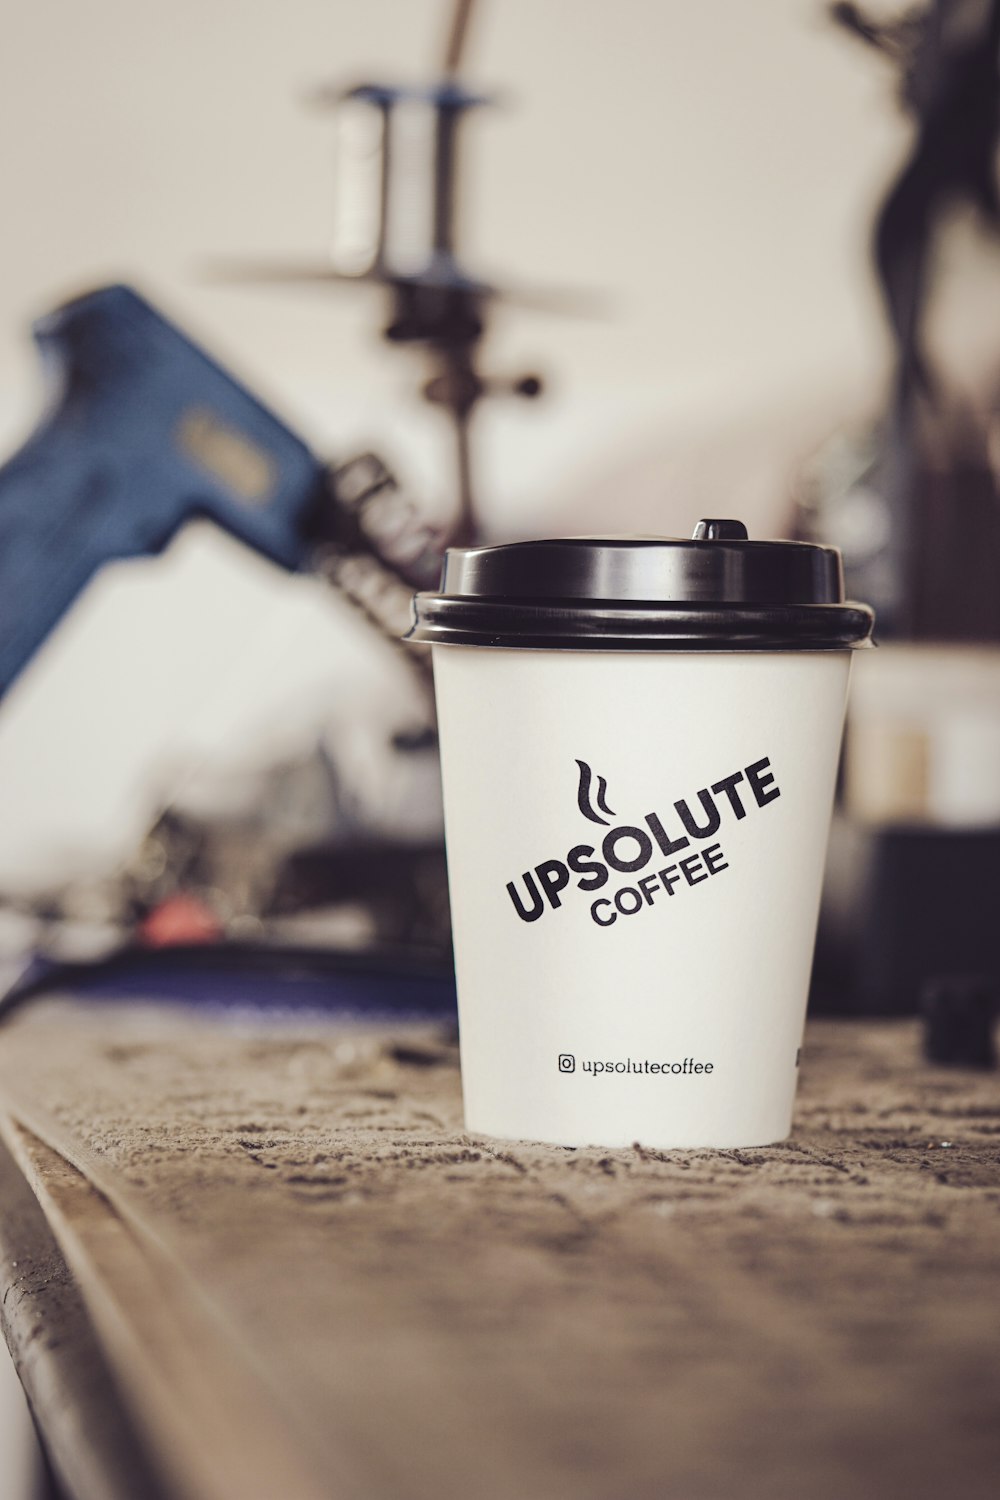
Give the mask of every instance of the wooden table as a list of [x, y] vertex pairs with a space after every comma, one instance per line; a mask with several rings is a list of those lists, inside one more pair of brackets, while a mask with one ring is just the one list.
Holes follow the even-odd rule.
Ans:
[[0, 1288], [5, 1332], [57, 1469], [74, 1500], [650, 1500], [924, 1500], [994, 1498], [1000, 1483], [1000, 1089], [996, 1075], [926, 1068], [912, 1023], [815, 1022], [808, 1031], [794, 1137], [777, 1147], [739, 1151], [569, 1150], [487, 1140], [462, 1132], [456, 1047], [443, 1028], [196, 1015], [161, 1007], [41, 1002], [0, 1029]]

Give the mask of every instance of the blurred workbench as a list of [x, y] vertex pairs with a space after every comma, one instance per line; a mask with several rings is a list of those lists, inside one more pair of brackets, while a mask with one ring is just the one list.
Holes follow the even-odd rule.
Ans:
[[55, 1466], [73, 1500], [719, 1500], [740, 1496], [786, 1500], [979, 1500], [1000, 1487], [1000, 1089], [996, 1074], [927, 1069], [912, 1023], [818, 1022], [809, 1027], [794, 1137], [780, 1146], [742, 1151], [567, 1150], [488, 1140], [463, 1134], [455, 1040], [433, 1024], [383, 1028], [51, 1001], [34, 1005], [0, 1029], [0, 1266], [3, 1326]]

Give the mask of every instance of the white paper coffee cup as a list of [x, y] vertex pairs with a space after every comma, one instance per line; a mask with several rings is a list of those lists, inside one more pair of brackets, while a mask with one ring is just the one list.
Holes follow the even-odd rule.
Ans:
[[[839, 560], [832, 549], [747, 541], [739, 523], [701, 523], [717, 530], [691, 543], [626, 539], [535, 543], [449, 555], [441, 594], [418, 596], [415, 636], [434, 645], [466, 1123], [470, 1131], [567, 1145], [750, 1146], [783, 1139], [790, 1125], [852, 647], [870, 635], [871, 612], [843, 602]], [[771, 591], [764, 604], [746, 597]]]

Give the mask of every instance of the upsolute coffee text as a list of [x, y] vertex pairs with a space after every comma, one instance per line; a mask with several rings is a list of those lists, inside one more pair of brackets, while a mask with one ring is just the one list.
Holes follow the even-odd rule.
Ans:
[[[666, 820], [656, 811], [645, 814], [640, 824], [612, 827], [599, 845], [577, 844], [562, 857], [544, 860], [505, 887], [520, 920], [531, 923], [563, 905], [563, 894], [572, 887], [586, 893], [605, 889], [617, 874], [636, 874], [663, 858], [671, 861], [634, 882], [623, 884], [591, 902], [590, 916], [598, 926], [608, 927], [653, 906], [659, 898], [670, 898], [686, 886], [695, 886], [729, 868], [721, 844], [713, 841], [725, 821], [737, 821], [777, 800], [781, 794], [767, 756], [698, 791], [693, 798], [678, 799]], [[693, 841], [703, 846], [693, 850]]]

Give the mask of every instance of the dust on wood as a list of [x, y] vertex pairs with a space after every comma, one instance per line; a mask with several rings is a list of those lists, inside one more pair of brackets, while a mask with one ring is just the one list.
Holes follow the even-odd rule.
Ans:
[[818, 1500], [994, 1496], [1000, 1467], [995, 1309], [1000, 1282], [1000, 1093], [995, 1076], [925, 1069], [911, 1025], [822, 1023], [809, 1028], [793, 1138], [775, 1147], [740, 1151], [572, 1150], [472, 1137], [463, 1131], [454, 1040], [432, 1028], [384, 1030], [301, 1022], [208, 1021], [164, 1010], [49, 1006], [24, 1015], [0, 1035], [0, 1095], [29, 1100], [96, 1160], [143, 1221], [155, 1227], [270, 1389], [316, 1464], [366, 1474], [370, 1496], [541, 1500], [721, 1499], [732, 1494]]

